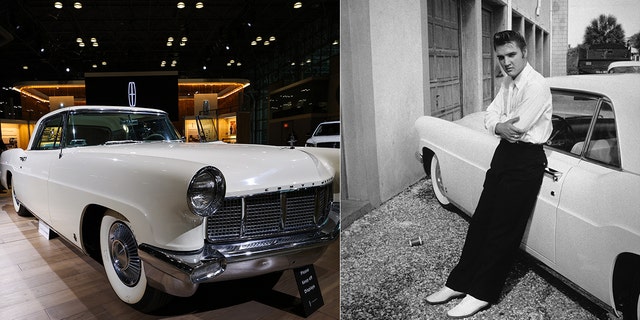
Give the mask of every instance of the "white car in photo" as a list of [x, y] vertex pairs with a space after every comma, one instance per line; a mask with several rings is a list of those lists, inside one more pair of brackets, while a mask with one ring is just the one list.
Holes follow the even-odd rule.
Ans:
[[340, 121], [331, 121], [327, 122], [323, 122], [318, 125], [314, 131], [311, 137], [306, 141], [305, 146], [310, 147], [340, 148]]
[[[548, 78], [553, 98], [553, 132], [544, 149], [548, 159], [548, 164], [536, 205], [522, 242], [523, 249], [571, 286], [606, 309], [626, 319], [640, 319], [640, 164], [640, 75], [586, 75]], [[476, 113], [453, 122], [431, 117], [420, 117], [415, 123], [419, 138], [419, 155], [432, 182], [435, 195], [442, 205], [456, 207], [468, 214], [473, 214], [479, 199], [485, 175], [499, 140], [483, 128], [484, 113]]]
[[27, 150], [13, 149], [3, 152], [0, 158], [1, 183], [11, 189], [15, 210], [20, 216], [31, 213], [65, 239], [104, 265], [108, 280], [120, 299], [145, 312], [161, 306], [171, 295], [185, 297], [193, 295], [201, 283], [254, 277], [313, 264], [339, 235], [339, 206], [333, 201], [334, 179], [338, 174], [339, 152], [315, 153], [312, 149], [221, 143], [183, 143], [164, 111], [144, 108], [79, 106], [59, 109], [44, 116], [37, 122]]

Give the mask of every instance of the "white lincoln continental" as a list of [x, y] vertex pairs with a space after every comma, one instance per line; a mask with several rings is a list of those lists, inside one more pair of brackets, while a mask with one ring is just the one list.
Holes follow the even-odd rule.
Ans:
[[245, 278], [273, 273], [314, 263], [340, 234], [339, 207], [333, 199], [335, 180], [339, 176], [338, 151], [301, 148], [214, 143], [184, 143], [164, 111], [143, 108], [82, 106], [59, 109], [44, 116], [37, 122], [27, 150], [11, 149], [1, 154], [1, 183], [12, 191], [15, 210], [19, 215], [34, 215], [58, 234], [103, 264], [109, 282], [120, 299], [146, 312], [158, 308], [172, 296], [191, 296], [201, 283]]
[[[548, 162], [536, 205], [522, 242], [522, 248], [555, 275], [604, 308], [628, 319], [637, 320], [640, 316], [640, 92], [640, 75], [585, 75], [548, 78], [552, 94], [553, 116], [553, 131], [544, 148]], [[419, 155], [432, 182], [435, 196], [445, 206], [455, 206], [468, 214], [473, 214], [479, 200], [485, 175], [499, 139], [484, 128], [483, 113], [473, 113], [455, 122], [429, 117], [420, 117], [415, 123], [419, 138]]]

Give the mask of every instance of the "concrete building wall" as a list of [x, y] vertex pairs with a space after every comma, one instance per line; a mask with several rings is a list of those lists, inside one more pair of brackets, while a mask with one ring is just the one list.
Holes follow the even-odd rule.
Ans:
[[[549, 75], [551, 68], [551, 0], [408, 0], [390, 3], [383, 0], [341, 0], [341, 82], [342, 160], [341, 195], [343, 203], [352, 202], [367, 203], [369, 208], [378, 206], [425, 176], [421, 165], [415, 157], [418, 136], [412, 125], [419, 116], [432, 114], [443, 100], [432, 95], [440, 93], [436, 81], [448, 81], [433, 76], [445, 67], [459, 73], [458, 91], [447, 86], [447, 94], [458, 95], [461, 116], [484, 109], [483, 98], [489, 91], [495, 96], [495, 88], [501, 79], [495, 77], [500, 73], [496, 63], [492, 68], [487, 66], [487, 59], [483, 60], [483, 44], [486, 56], [487, 28], [494, 32], [511, 28], [521, 31], [528, 41], [531, 64], [545, 75]], [[447, 10], [457, 10], [459, 53], [459, 59], [449, 59], [453, 63], [433, 65], [438, 58], [432, 37], [437, 37], [435, 22], [430, 24], [429, 17], [438, 16]], [[486, 70], [494, 70], [494, 86], [490, 85]], [[437, 16], [428, 10], [440, 10]], [[482, 34], [484, 28], [485, 33], [484, 44]]]
[[568, 0], [552, 0], [552, 33], [551, 62], [552, 60], [551, 73], [552, 76], [559, 76], [567, 74], [567, 62], [568, 40]]

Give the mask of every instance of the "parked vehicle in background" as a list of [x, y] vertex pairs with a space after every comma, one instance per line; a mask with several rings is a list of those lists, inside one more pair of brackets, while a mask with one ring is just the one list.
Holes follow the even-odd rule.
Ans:
[[578, 59], [578, 74], [594, 74], [607, 73], [607, 68], [609, 64], [615, 61], [626, 61], [630, 60], [630, 51], [624, 44], [600, 44], [596, 45], [592, 45], [588, 48], [580, 48], [578, 52], [579, 56]]
[[11, 189], [15, 211], [22, 216], [31, 213], [65, 239], [104, 265], [106, 274], [111, 286], [121, 300], [146, 312], [162, 306], [171, 295], [185, 297], [193, 295], [201, 283], [229, 280], [280, 273], [284, 270], [313, 264], [340, 234], [339, 207], [333, 200], [334, 180], [338, 173], [339, 154], [313, 148], [286, 148], [270, 146], [231, 144], [220, 142], [189, 144], [183, 142], [164, 111], [143, 108], [82, 106], [59, 109], [43, 116], [37, 123], [27, 149], [10, 149], [0, 155], [0, 178], [2, 185]]
[[319, 124], [315, 130], [310, 138], [306, 141], [305, 146], [310, 147], [340, 148], [340, 121], [332, 121], [328, 122], [323, 122]]
[[615, 62], [612, 62], [608, 67], [607, 73], [640, 73], [640, 61], [619, 61]]
[[[553, 133], [544, 147], [548, 162], [536, 205], [522, 242], [523, 249], [571, 286], [606, 309], [625, 319], [637, 320], [640, 316], [640, 199], [640, 110], [638, 107], [640, 74], [620, 75], [580, 75], [547, 79], [553, 98]], [[415, 124], [419, 137], [419, 154], [425, 170], [431, 179], [435, 196], [443, 206], [455, 206], [471, 216], [477, 206], [485, 176], [499, 139], [483, 128], [484, 113], [474, 113], [454, 122], [426, 116], [416, 120]]]

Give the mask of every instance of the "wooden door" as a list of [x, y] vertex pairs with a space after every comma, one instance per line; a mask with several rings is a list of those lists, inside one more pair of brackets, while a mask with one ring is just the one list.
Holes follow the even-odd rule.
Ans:
[[458, 0], [428, 0], [428, 21], [429, 43], [430, 86], [431, 102], [431, 115], [451, 120], [462, 118], [461, 87], [460, 48], [459, 5]]
[[483, 81], [483, 107], [487, 107], [492, 101], [495, 95], [494, 88], [494, 59], [492, 39], [494, 31], [492, 25], [492, 11], [484, 8], [482, 10], [482, 41]]

